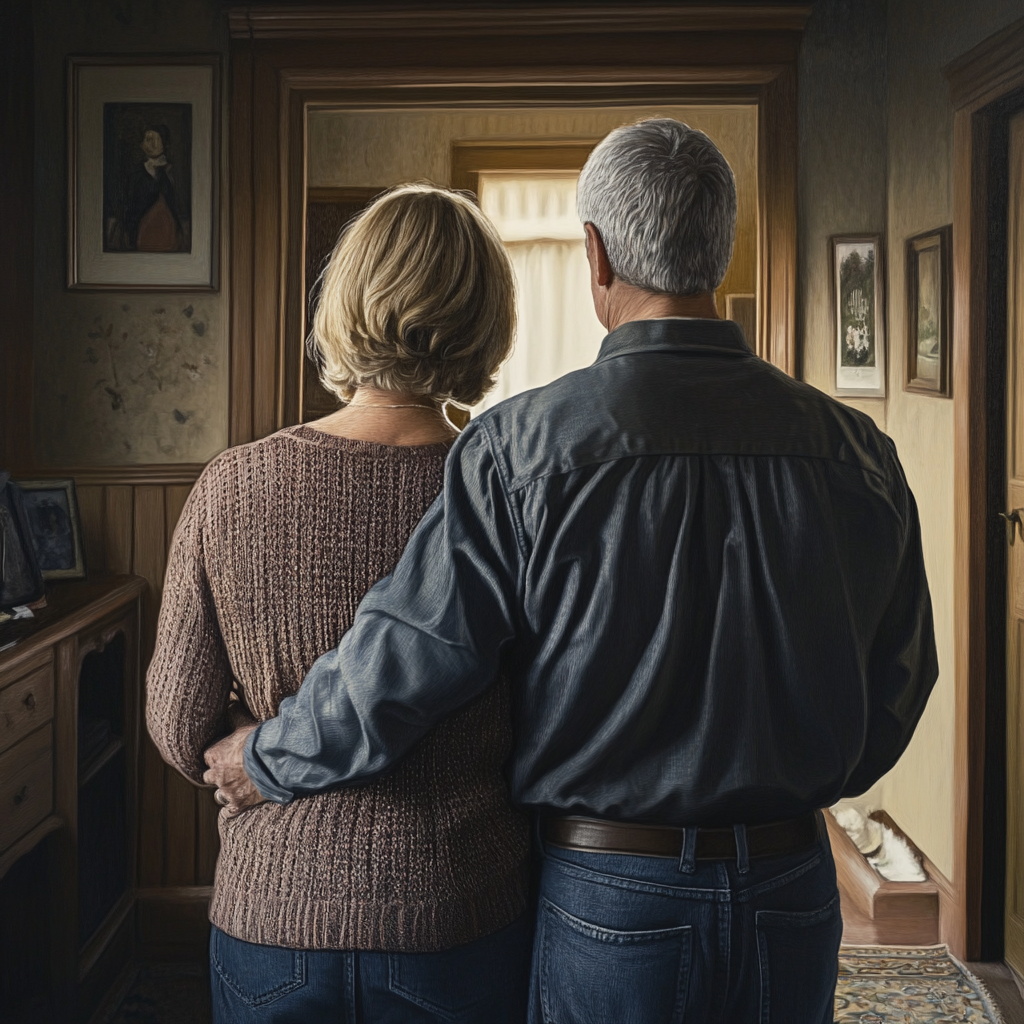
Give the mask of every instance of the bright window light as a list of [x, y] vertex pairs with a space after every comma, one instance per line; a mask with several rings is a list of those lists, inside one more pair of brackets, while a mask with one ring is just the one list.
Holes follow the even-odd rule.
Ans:
[[592, 364], [606, 333], [593, 311], [582, 226], [576, 214], [576, 173], [481, 173], [479, 189], [481, 208], [491, 218], [507, 248], [516, 274], [518, 326], [515, 350], [500, 372], [497, 386], [473, 411], [480, 412], [513, 395], [544, 385], [569, 372]]

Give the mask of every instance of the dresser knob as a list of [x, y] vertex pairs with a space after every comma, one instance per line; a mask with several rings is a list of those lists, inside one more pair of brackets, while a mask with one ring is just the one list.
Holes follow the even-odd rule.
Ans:
[[33, 692], [29, 692], [23, 699], [23, 704], [30, 710], [35, 710], [36, 702]]
[[13, 797], [15, 805], [21, 805], [27, 797], [29, 790], [28, 785], [23, 785], [21, 789]]

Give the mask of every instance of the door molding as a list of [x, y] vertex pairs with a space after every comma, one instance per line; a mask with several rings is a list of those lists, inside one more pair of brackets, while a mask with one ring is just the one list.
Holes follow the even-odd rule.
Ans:
[[380, 7], [346, 11], [329, 5], [282, 5], [231, 8], [229, 15], [231, 35], [261, 39], [315, 39], [389, 35], [393, 37], [500, 35], [621, 34], [625, 32], [651, 33], [717, 31], [734, 32], [738, 27], [750, 32], [801, 31], [811, 9], [810, 5], [781, 4], [774, 6], [696, 6], [683, 8], [652, 5], [629, 7], [579, 7], [535, 6], [507, 9], [423, 8], [419, 9]]
[[232, 37], [230, 145], [231, 189], [231, 445], [247, 442], [297, 421], [302, 332], [305, 131], [306, 111], [316, 107], [500, 107], [740, 102], [758, 107], [759, 289], [759, 354], [790, 373], [795, 373], [797, 52], [810, 6], [744, 7], [517, 8], [513, 11], [444, 11], [260, 5], [229, 10]]
[[[1005, 444], [1001, 364], [1005, 359], [1005, 323], [993, 323], [991, 313], [990, 246], [994, 229], [990, 205], [997, 192], [992, 170], [997, 153], [993, 135], [1002, 102], [1024, 87], [1024, 22], [1023, 18], [982, 42], [942, 70], [949, 82], [954, 114], [953, 173], [953, 318], [954, 472], [955, 541], [954, 558], [955, 681], [953, 905], [942, 908], [941, 936], [955, 954], [970, 960], [992, 959], [991, 939], [983, 924], [996, 903], [986, 871], [1000, 856], [1002, 810], [996, 802], [1000, 720], [997, 687], [1005, 687], [1004, 605], [1000, 594], [1005, 585], [1005, 542], [993, 506], [1000, 473], [991, 455]], [[1001, 769], [1005, 777], [1005, 747]]]

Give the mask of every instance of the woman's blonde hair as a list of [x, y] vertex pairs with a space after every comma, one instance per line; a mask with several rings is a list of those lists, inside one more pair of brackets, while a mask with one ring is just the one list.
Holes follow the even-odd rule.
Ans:
[[407, 392], [467, 406], [475, 404], [493, 387], [498, 369], [511, 352], [515, 330], [514, 278], [508, 255], [493, 225], [467, 196], [427, 184], [407, 184], [383, 194], [353, 220], [337, 244], [323, 274], [310, 337], [324, 386], [346, 401], [360, 385]]

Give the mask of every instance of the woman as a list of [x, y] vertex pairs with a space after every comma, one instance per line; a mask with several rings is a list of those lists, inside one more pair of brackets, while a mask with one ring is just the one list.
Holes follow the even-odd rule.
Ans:
[[[164, 757], [197, 784], [203, 776], [203, 749], [227, 731], [233, 690], [256, 721], [272, 717], [318, 656], [337, 645], [366, 589], [393, 568], [411, 531], [441, 489], [443, 464], [456, 432], [441, 411], [446, 400], [472, 405], [490, 388], [515, 331], [512, 269], [495, 230], [472, 202], [454, 192], [413, 184], [390, 191], [360, 215], [340, 241], [325, 272], [313, 329], [323, 382], [349, 405], [324, 419], [227, 451], [208, 465], [182, 512], [169, 562], [155, 655], [148, 673], [147, 726]], [[211, 908], [211, 968], [216, 1021], [227, 1022], [508, 1022], [524, 1018], [530, 936], [525, 911], [526, 824], [509, 805], [501, 767], [512, 746], [507, 686], [501, 683], [426, 738], [396, 772], [371, 784], [301, 799], [286, 807], [267, 803], [220, 822], [221, 847]]]

